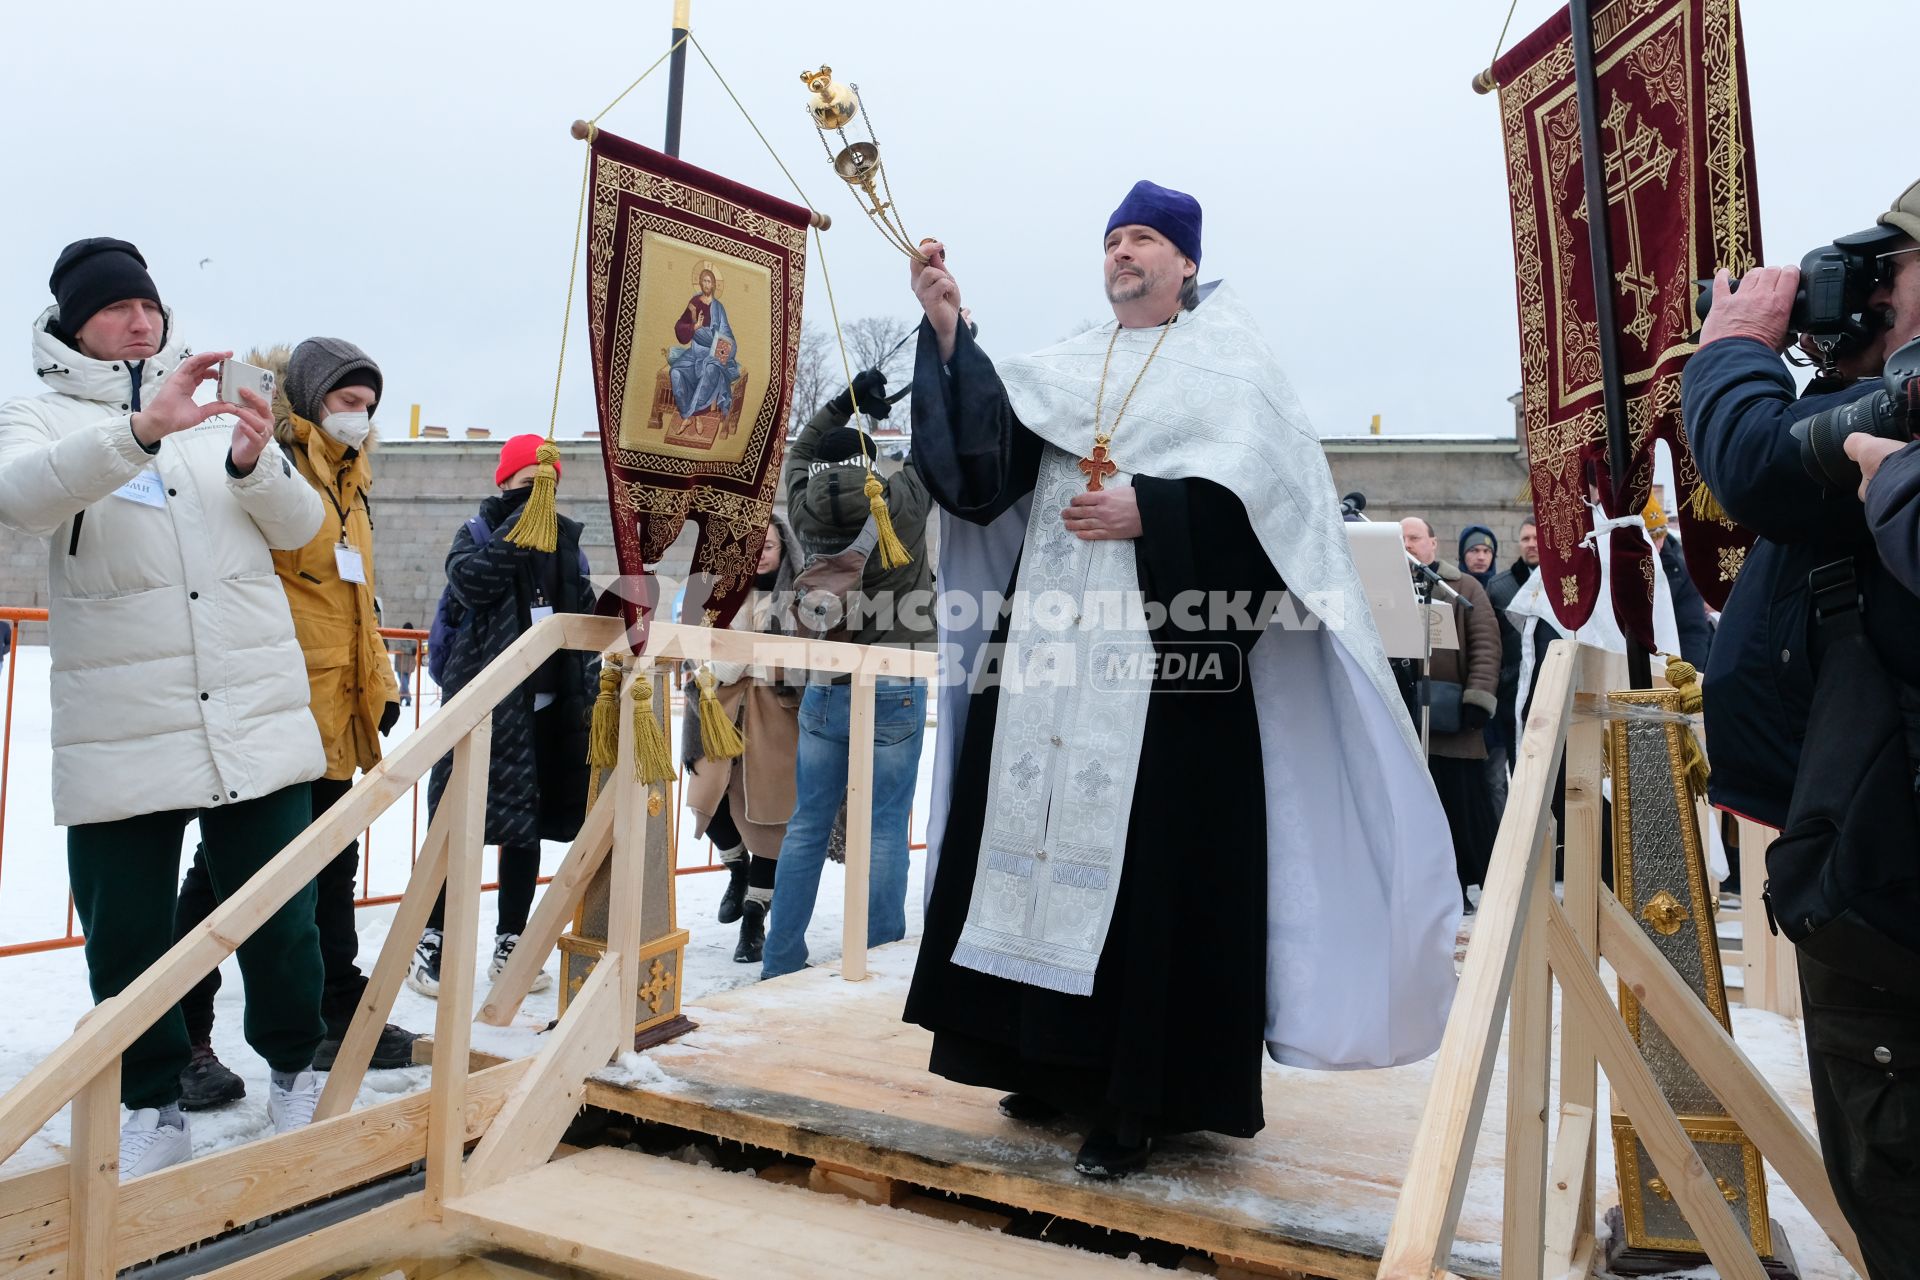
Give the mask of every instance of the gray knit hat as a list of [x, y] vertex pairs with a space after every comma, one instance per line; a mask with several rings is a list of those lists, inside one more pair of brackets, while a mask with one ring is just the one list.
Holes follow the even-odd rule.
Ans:
[[382, 375], [377, 364], [358, 346], [341, 339], [317, 337], [304, 340], [293, 350], [287, 367], [284, 384], [288, 402], [294, 413], [317, 424], [324, 414], [324, 398], [330, 392], [344, 386], [363, 386], [372, 390], [377, 405], [383, 389]]

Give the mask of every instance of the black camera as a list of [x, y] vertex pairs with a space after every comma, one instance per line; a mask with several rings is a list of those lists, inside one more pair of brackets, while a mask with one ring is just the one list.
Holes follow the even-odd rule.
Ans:
[[1887, 359], [1882, 375], [1882, 387], [1867, 395], [1793, 423], [1790, 434], [1799, 442], [1802, 465], [1810, 475], [1829, 489], [1850, 494], [1857, 490], [1863, 478], [1859, 466], [1844, 453], [1844, 442], [1851, 434], [1862, 433], [1900, 442], [1913, 440], [1920, 425], [1920, 337], [1903, 345]]
[[[1886, 281], [1888, 269], [1881, 255], [1904, 235], [1897, 228], [1878, 226], [1843, 237], [1808, 253], [1801, 261], [1799, 282], [1788, 322], [1788, 333], [1809, 335], [1822, 353], [1821, 367], [1831, 369], [1833, 362], [1867, 347], [1886, 326], [1883, 312], [1867, 307], [1870, 296]], [[1703, 322], [1709, 311], [1713, 296], [1710, 287], [1703, 290], [1696, 301], [1696, 313]], [[1734, 279], [1729, 286], [1737, 291], [1739, 280]]]

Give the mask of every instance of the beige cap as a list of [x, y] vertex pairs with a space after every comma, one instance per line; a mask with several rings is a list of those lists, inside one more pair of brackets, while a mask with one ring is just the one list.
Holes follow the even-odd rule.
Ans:
[[1920, 181], [1916, 181], [1899, 196], [1889, 211], [1877, 220], [1880, 225], [1895, 228], [1916, 241], [1920, 241]]

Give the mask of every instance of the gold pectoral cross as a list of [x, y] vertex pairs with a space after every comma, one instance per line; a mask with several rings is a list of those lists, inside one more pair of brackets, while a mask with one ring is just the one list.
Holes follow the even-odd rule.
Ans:
[[1103, 478], [1117, 474], [1117, 465], [1110, 460], [1108, 454], [1109, 436], [1097, 435], [1090, 456], [1081, 459], [1077, 465], [1087, 475], [1087, 491], [1092, 492], [1101, 491]]

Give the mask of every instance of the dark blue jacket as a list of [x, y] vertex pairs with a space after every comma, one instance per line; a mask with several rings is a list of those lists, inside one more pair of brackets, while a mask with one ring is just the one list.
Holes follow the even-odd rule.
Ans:
[[1810, 707], [1814, 673], [1808, 657], [1809, 573], [1821, 566], [1852, 555], [1863, 595], [1867, 631], [1892, 675], [1920, 682], [1920, 647], [1899, 636], [1920, 634], [1920, 600], [1883, 574], [1859, 501], [1851, 493], [1828, 493], [1804, 471], [1789, 428], [1795, 420], [1878, 389], [1877, 377], [1835, 393], [1798, 398], [1789, 368], [1780, 356], [1753, 339], [1729, 338], [1707, 345], [1690, 359], [1683, 377], [1683, 418], [1702, 477], [1730, 517], [1760, 535], [1745, 561], [1714, 638], [1704, 679], [1706, 727], [1712, 767], [1711, 802], [1776, 827], [1785, 822]]

